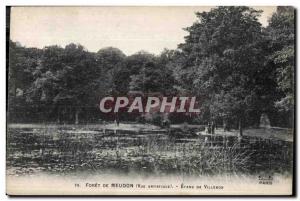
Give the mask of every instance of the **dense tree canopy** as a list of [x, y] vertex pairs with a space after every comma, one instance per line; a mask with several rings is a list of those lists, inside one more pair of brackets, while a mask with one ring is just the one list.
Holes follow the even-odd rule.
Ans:
[[269, 37], [270, 43], [272, 50], [270, 56], [270, 60], [274, 63], [276, 71], [276, 79], [278, 86], [279, 90], [283, 93], [283, 97], [275, 105], [282, 110], [289, 111], [293, 110], [294, 100], [294, 75], [295, 57], [294, 48], [295, 44], [294, 37], [295, 31], [294, 22], [294, 9], [290, 7], [278, 7], [277, 12], [273, 15], [267, 28], [267, 32]]
[[164, 50], [159, 56], [143, 51], [127, 56], [119, 49], [112, 47], [101, 49], [95, 53], [89, 52], [82, 46], [78, 44], [70, 44], [65, 47], [51, 46], [40, 49], [23, 47], [19, 43], [10, 41], [9, 52], [8, 96], [9, 102], [9, 120], [14, 121], [27, 121], [31, 122], [42, 121], [71, 122], [92, 122], [106, 118], [98, 111], [98, 104], [100, 99], [105, 96], [118, 96], [136, 92], [144, 94], [159, 93], [165, 96], [197, 96], [201, 103], [201, 113], [197, 118], [197, 122], [202, 124], [211, 121], [222, 124], [228, 129], [249, 126], [258, 126], [260, 117], [264, 113], [270, 114], [272, 126], [292, 126], [286, 119], [294, 109], [294, 9], [290, 7], [278, 7], [277, 12], [273, 14], [267, 27], [262, 27], [258, 20], [261, 12], [249, 7], [217, 7], [208, 12], [196, 13], [198, 20], [191, 26], [184, 29], [188, 32], [184, 43], [180, 44], [176, 50]]

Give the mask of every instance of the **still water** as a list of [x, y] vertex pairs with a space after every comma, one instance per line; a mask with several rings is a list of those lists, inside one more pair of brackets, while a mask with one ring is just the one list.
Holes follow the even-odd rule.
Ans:
[[52, 174], [57, 176], [77, 174], [81, 172], [89, 172], [89, 174], [95, 174], [107, 171], [116, 171], [122, 173], [135, 173], [147, 175], [160, 175], [177, 174], [195, 176], [226, 174], [245, 174], [249, 175], [265, 173], [270, 174], [290, 174], [292, 170], [292, 142], [288, 142], [279, 140], [268, 140], [257, 137], [243, 137], [241, 140], [233, 136], [229, 137], [217, 136], [213, 137], [189, 135], [182, 133], [179, 136], [172, 133], [144, 133], [125, 131], [102, 131], [94, 129], [86, 130], [63, 128], [8, 128], [7, 137], [7, 174], [13, 176], [34, 175], [42, 173]]

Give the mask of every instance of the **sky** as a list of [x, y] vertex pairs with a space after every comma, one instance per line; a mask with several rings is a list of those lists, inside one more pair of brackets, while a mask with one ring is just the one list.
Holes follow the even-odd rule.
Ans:
[[[208, 11], [213, 7], [198, 7], [195, 6], [191, 7], [13, 7], [11, 13], [10, 36], [11, 40], [19, 42], [24, 46], [41, 48], [51, 45], [59, 45], [63, 47], [70, 43], [78, 43], [84, 46], [88, 50], [92, 52], [96, 52], [100, 49], [106, 47], [116, 47], [123, 51], [126, 55], [130, 55], [142, 50], [155, 54], [159, 54], [164, 48], [173, 49], [177, 48], [178, 44], [184, 42], [184, 37], [188, 33], [182, 29], [191, 26], [196, 20], [195, 12]], [[267, 26], [268, 20], [277, 7], [260, 7], [258, 6], [254, 9], [260, 9], [264, 11], [259, 20], [263, 26]]]

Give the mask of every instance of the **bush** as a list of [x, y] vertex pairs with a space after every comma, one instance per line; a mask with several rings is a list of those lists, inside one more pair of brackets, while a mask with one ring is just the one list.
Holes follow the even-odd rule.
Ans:
[[143, 116], [139, 116], [137, 117], [136, 118], [136, 122], [144, 124], [146, 121], [144, 117]]
[[163, 119], [161, 115], [157, 114], [156, 114], [152, 117], [151, 122], [151, 123], [157, 126], [162, 126], [162, 123]]

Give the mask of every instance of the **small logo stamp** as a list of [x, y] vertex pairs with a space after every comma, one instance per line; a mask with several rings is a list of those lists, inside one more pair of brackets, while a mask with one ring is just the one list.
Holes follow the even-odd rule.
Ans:
[[267, 176], [258, 176], [259, 184], [270, 185], [272, 185], [273, 180], [273, 176], [269, 175]]

